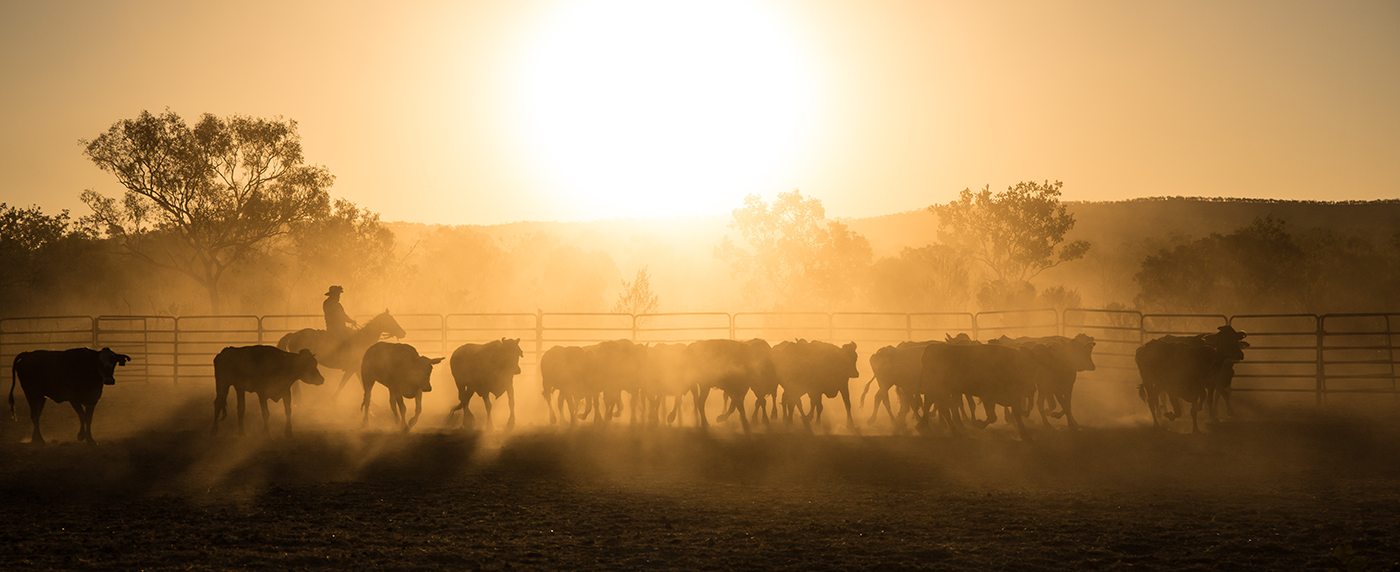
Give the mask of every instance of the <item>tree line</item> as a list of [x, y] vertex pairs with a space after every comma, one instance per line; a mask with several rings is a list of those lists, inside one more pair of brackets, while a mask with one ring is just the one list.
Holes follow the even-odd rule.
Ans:
[[[380, 301], [402, 312], [667, 311], [664, 292], [653, 291], [651, 270], [643, 261], [628, 281], [609, 252], [585, 248], [545, 231], [499, 239], [465, 226], [422, 227], [410, 236], [398, 236], [375, 212], [329, 194], [335, 180], [328, 168], [305, 161], [295, 120], [205, 114], [191, 125], [170, 110], [120, 121], [84, 145], [83, 154], [123, 186], [122, 197], [109, 197], [90, 189], [80, 195], [88, 214], [45, 214], [38, 206], [0, 206], [0, 314], [111, 313], [141, 314], [308, 313], [328, 284], [341, 284], [358, 299]], [[731, 213], [729, 233], [716, 242], [711, 255], [728, 269], [732, 281], [714, 287], [736, 289], [748, 310], [925, 312], [1080, 307], [1084, 302], [1076, 288], [1046, 281], [1047, 271], [1071, 272], [1093, 245], [1070, 238], [1077, 220], [1061, 199], [1062, 182], [1024, 181], [1000, 191], [964, 189], [955, 200], [927, 207], [937, 220], [937, 241], [875, 259], [869, 241], [842, 222], [828, 218], [820, 200], [791, 190], [768, 202], [751, 195]], [[1330, 229], [1293, 229], [1284, 221], [1267, 216], [1235, 230], [1197, 238], [1171, 234], [1148, 241], [1134, 267], [1138, 294], [1131, 300], [1104, 300], [1109, 307], [1158, 312], [1318, 312], [1395, 310], [1400, 301], [1400, 232], [1387, 243]]]

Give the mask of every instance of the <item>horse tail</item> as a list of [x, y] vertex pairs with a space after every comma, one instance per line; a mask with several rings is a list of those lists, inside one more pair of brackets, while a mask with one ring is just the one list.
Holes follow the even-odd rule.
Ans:
[[863, 391], [861, 395], [860, 403], [860, 407], [864, 408], [865, 399], [870, 387], [876, 380], [876, 376], [872, 376], [871, 380], [866, 384]]

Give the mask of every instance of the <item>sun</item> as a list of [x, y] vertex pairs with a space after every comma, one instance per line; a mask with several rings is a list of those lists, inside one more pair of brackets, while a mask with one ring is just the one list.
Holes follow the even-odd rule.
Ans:
[[520, 65], [516, 106], [519, 141], [530, 166], [577, 218], [721, 213], [738, 206], [747, 193], [772, 193], [795, 185], [782, 179], [805, 150], [814, 126], [819, 97], [813, 66], [786, 22], [762, 3], [721, 0], [674, 2], [623, 0], [560, 4], [535, 31]]

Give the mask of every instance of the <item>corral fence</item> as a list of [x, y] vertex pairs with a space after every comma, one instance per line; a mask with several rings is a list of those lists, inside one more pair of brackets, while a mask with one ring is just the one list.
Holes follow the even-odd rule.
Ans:
[[[970, 313], [731, 313], [715, 312], [646, 314], [588, 313], [542, 313], [412, 314], [394, 316], [407, 335], [401, 340], [429, 357], [446, 357], [460, 344], [518, 337], [526, 354], [521, 366], [525, 380], [537, 380], [539, 357], [557, 345], [584, 345], [612, 339], [629, 339], [641, 343], [686, 343], [703, 339], [821, 340], [839, 344], [855, 341], [864, 357], [885, 345], [965, 334], [983, 341], [1002, 336], [1088, 335], [1094, 337], [1096, 370], [1080, 374], [1086, 382], [1139, 383], [1133, 354], [1145, 342], [1167, 335], [1194, 335], [1228, 325], [1248, 333], [1245, 361], [1236, 364], [1235, 391], [1305, 397], [1320, 405], [1344, 395], [1373, 400], [1387, 394], [1398, 404], [1396, 339], [1400, 332], [1400, 314], [1279, 314], [1267, 315], [1155, 314], [1095, 309], [1037, 310]], [[276, 344], [282, 336], [300, 329], [324, 326], [321, 315], [224, 316], [61, 316], [0, 319], [0, 378], [9, 377], [14, 356], [28, 350], [108, 347], [135, 360], [117, 371], [118, 380], [181, 384], [212, 379], [212, 357], [229, 345]], [[869, 378], [868, 363], [860, 360], [862, 379]], [[372, 316], [357, 316], [362, 324]]]

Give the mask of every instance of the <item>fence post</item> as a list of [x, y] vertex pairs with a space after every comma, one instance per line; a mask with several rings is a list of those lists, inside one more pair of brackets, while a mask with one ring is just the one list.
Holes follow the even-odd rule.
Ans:
[[172, 370], [172, 385], [179, 386], [180, 374], [180, 318], [175, 316], [174, 320], [172, 354], [172, 359], [173, 363]]
[[828, 322], [828, 340], [833, 343], [838, 343], [835, 337], [834, 332], [834, 319], [833, 314], [827, 312]]
[[90, 317], [91, 323], [91, 332], [90, 349], [99, 349], [98, 347], [100, 332], [99, 321], [98, 317]]
[[638, 327], [637, 316], [634, 314], [629, 314], [632, 319], [632, 325], [631, 329], [632, 341], [635, 342], [638, 340]]
[[906, 313], [906, 341], [913, 342], [912, 329], [912, 315]]
[[726, 313], [728, 317], [729, 325], [729, 339], [732, 340], [736, 339], [736, 329], [735, 318], [734, 314]]
[[1316, 329], [1316, 406], [1320, 407], [1324, 405], [1325, 401], [1326, 386], [1324, 353], [1325, 349], [1325, 331], [1324, 324], [1325, 316], [1318, 318]]
[[978, 318], [980, 315], [980, 313], [971, 314], [972, 322], [972, 340], [980, 340], [979, 326], [979, 322]]

